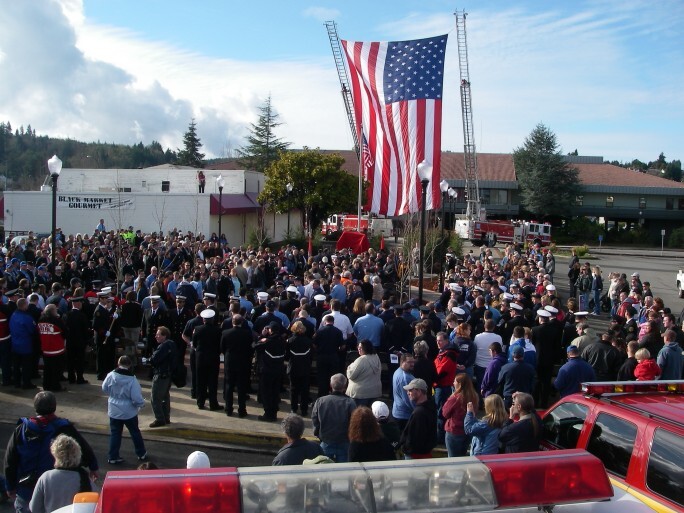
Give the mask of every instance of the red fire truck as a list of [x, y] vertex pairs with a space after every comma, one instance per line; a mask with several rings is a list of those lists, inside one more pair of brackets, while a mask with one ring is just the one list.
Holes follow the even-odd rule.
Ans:
[[498, 242], [504, 244], [515, 243], [513, 244], [537, 243], [541, 246], [549, 245], [551, 241], [551, 226], [547, 223], [542, 223], [530, 221], [486, 220], [482, 221], [478, 220], [457, 219], [455, 225], [455, 232], [463, 239], [468, 240], [475, 245], [486, 245], [493, 246]]
[[[334, 214], [322, 223], [321, 234], [328, 239], [336, 239], [344, 231], [359, 231], [359, 227], [358, 216], [354, 214]], [[386, 236], [393, 234], [393, 220], [388, 218], [371, 217], [362, 215], [360, 227], [360, 231], [369, 235], [377, 234], [382, 232]]]

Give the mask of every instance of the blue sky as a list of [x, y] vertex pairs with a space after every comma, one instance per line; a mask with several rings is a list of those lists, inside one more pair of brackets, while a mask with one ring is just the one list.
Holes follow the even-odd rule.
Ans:
[[44, 0], [40, 2], [7, 2], [0, 11], [0, 120], [9, 120], [15, 126], [31, 124], [38, 133], [129, 144], [157, 140], [165, 147], [178, 148], [191, 117], [195, 117], [207, 156], [227, 156], [243, 145], [249, 124], [256, 121], [259, 106], [269, 94], [283, 124], [277, 134], [295, 147], [347, 149], [352, 145], [324, 21], [335, 19], [341, 38], [355, 40], [402, 40], [450, 33], [445, 72], [443, 150], [462, 151], [462, 138], [454, 9], [466, 8], [476, 145], [478, 151], [507, 153], [519, 146], [538, 122], [554, 130], [564, 153], [577, 149], [582, 155], [601, 155], [610, 160], [655, 160], [662, 151], [668, 160], [684, 158], [684, 53], [681, 28], [684, 24], [684, 3], [680, 0], [641, 1], [590, 0], [569, 2], [468, 0], [457, 6], [442, 0], [291, 1], [262, 0], [253, 2], [153, 0]]

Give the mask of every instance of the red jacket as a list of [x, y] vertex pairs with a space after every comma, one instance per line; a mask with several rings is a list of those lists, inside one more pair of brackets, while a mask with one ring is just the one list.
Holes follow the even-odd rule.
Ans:
[[40, 334], [41, 348], [44, 357], [54, 357], [65, 353], [65, 339], [63, 330], [55, 324], [48, 322], [38, 322], [38, 329]]
[[452, 387], [457, 368], [457, 363], [459, 352], [452, 347], [447, 347], [447, 348], [439, 352], [434, 362], [437, 374], [437, 378], [434, 385], [436, 387]]
[[637, 380], [642, 381], [649, 381], [656, 380], [658, 376], [662, 373], [660, 368], [654, 359], [646, 359], [638, 363], [634, 371], [634, 374]]

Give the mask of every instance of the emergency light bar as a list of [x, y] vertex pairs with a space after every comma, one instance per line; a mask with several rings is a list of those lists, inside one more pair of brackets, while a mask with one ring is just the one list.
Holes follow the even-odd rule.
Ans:
[[600, 397], [605, 394], [626, 393], [652, 393], [656, 392], [665, 393], [684, 393], [684, 380], [660, 381], [633, 381], [611, 382], [594, 382], [582, 383], [582, 394]]
[[378, 462], [365, 464], [353, 463], [268, 467], [130, 471], [115, 471], [107, 473], [97, 505], [93, 501], [89, 510], [84, 509], [85, 503], [74, 504], [74, 511], [108, 513], [293, 513], [319, 513], [422, 511], [451, 513], [479, 511], [521, 507], [540, 507], [558, 504], [605, 500], [613, 497], [613, 490], [603, 465], [596, 457], [583, 450], [573, 450], [443, 459]]

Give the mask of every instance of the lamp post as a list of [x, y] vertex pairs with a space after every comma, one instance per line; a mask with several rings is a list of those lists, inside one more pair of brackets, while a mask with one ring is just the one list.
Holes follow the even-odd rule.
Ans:
[[293, 184], [288, 182], [286, 185], [286, 189], [288, 194], [288, 207], [287, 228], [287, 236], [289, 239], [290, 235], [290, 193], [292, 192], [293, 188]]
[[417, 167], [418, 174], [420, 178], [422, 191], [421, 198], [420, 238], [419, 245], [419, 257], [418, 268], [419, 272], [418, 281], [418, 300], [419, 306], [422, 305], [423, 296], [424, 260], [425, 241], [426, 221], [426, 201], [427, 189], [432, 173], [432, 164], [424, 160]]
[[[442, 193], [442, 210], [441, 237], [442, 245], [444, 242], [445, 234], [445, 207], [446, 201], [448, 197], [449, 186], [447, 180], [442, 180], [440, 183], [440, 189]], [[442, 264], [440, 267], [440, 271], [439, 288], [440, 294], [443, 290], [444, 280], [444, 271], [443, 264], [445, 260], [445, 255], [442, 259]]]
[[56, 250], [57, 246], [56, 241], [56, 220], [57, 190], [57, 181], [62, 168], [62, 161], [54, 154], [47, 162], [49, 171], [52, 179], [52, 221], [51, 232], [52, 242], [51, 253], [52, 269], [53, 273], [57, 264], [56, 255]]
[[219, 192], [219, 214], [218, 233], [219, 246], [222, 250], [221, 236], [222, 232], [222, 214], [223, 210], [222, 201], [222, 192], [224, 187], [225, 181], [221, 174], [219, 175], [216, 180]]

